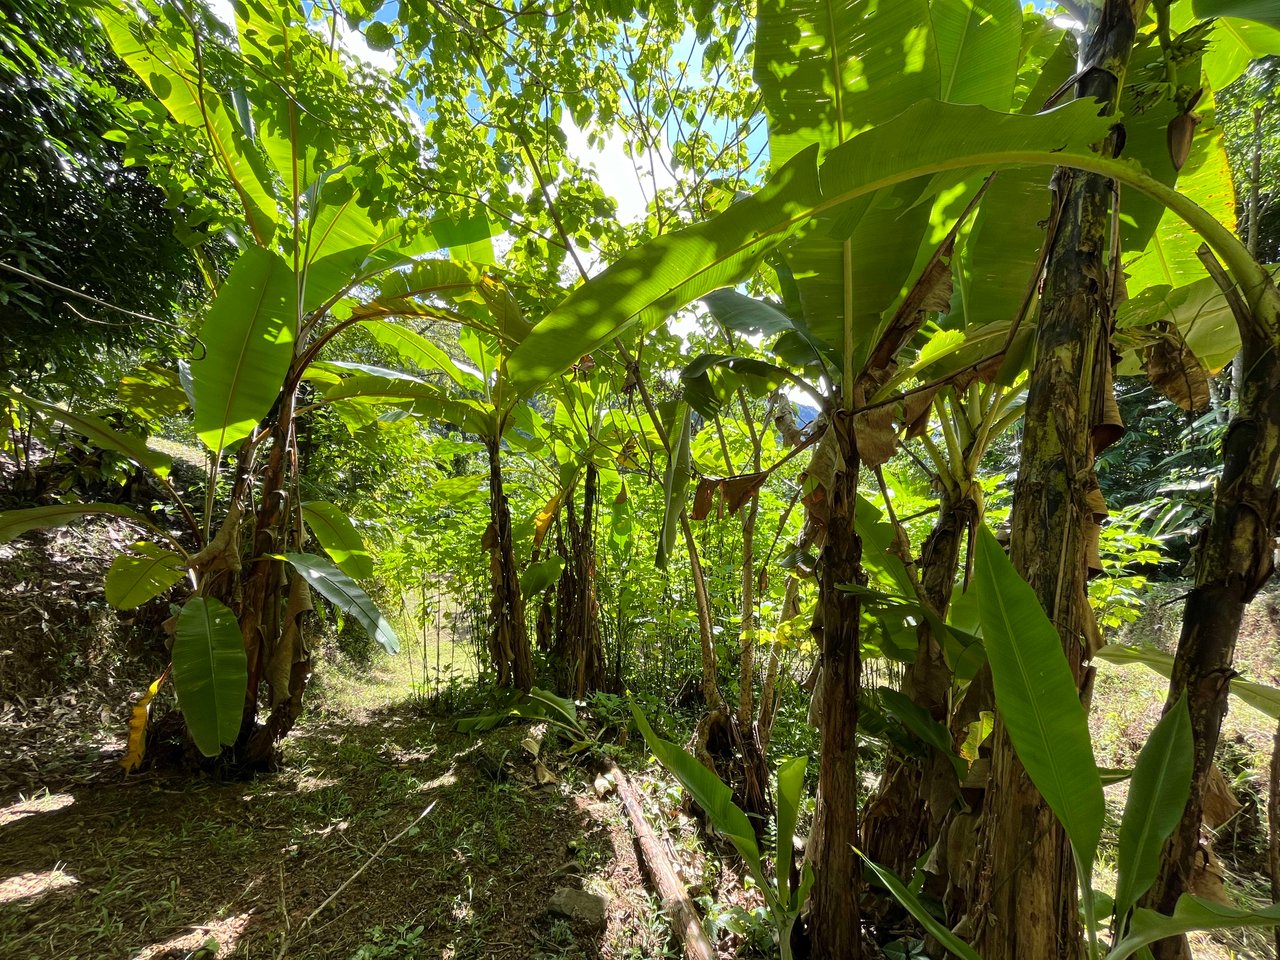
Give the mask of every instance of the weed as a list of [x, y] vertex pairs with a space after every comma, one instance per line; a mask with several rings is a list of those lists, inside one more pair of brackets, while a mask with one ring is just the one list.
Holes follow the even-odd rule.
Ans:
[[427, 946], [422, 939], [424, 928], [421, 924], [410, 928], [407, 924], [391, 929], [385, 929], [380, 926], [372, 927], [367, 934], [367, 942], [363, 944], [351, 955], [350, 960], [389, 960], [402, 958], [423, 957], [427, 955]]

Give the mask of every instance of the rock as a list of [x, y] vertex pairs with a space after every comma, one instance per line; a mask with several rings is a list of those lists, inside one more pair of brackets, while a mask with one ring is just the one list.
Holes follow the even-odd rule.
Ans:
[[608, 900], [602, 896], [571, 888], [560, 888], [555, 891], [549, 900], [547, 909], [549, 913], [583, 925], [596, 934], [605, 931]]

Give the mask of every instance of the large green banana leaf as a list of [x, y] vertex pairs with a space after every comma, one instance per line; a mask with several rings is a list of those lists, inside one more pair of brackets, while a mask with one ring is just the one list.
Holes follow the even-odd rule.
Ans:
[[[776, 161], [794, 155], [803, 144], [818, 143], [824, 154], [871, 125], [882, 123], [926, 98], [1007, 110], [1012, 102], [1021, 51], [1022, 13], [1016, 0], [921, 0], [892, 4], [818, 1], [798, 4], [773, 2], [760, 10], [755, 72], [769, 119], [771, 152]], [[929, 236], [942, 236], [977, 185], [977, 179], [960, 173], [941, 182], [900, 183], [819, 218], [783, 248], [811, 332], [827, 344], [841, 349], [846, 335], [845, 313], [850, 312], [851, 358], [855, 370], [860, 369], [930, 249]], [[945, 185], [960, 187], [960, 202], [933, 205], [920, 199]]]
[[[1045, 235], [1045, 222], [1050, 207], [1049, 172], [1039, 167], [1002, 170], [991, 184], [953, 261], [955, 292], [949, 322], [961, 321], [968, 331], [994, 323], [1012, 323], [1018, 312], [1036, 268]], [[1030, 84], [1018, 109], [1021, 114], [1038, 114], [1047, 100], [1075, 70], [1074, 42], [1059, 31], [1046, 32], [1025, 59], [1035, 65], [1034, 74], [1023, 81]]]
[[1194, 748], [1189, 709], [1184, 695], [1156, 726], [1140, 753], [1131, 775], [1128, 797], [1119, 832], [1115, 902], [1116, 915], [1122, 919], [1156, 880], [1163, 844], [1179, 822], [1189, 794], [1193, 770]]
[[302, 504], [302, 513], [307, 525], [327, 554], [344, 573], [355, 579], [367, 579], [373, 577], [374, 567], [372, 559], [362, 538], [345, 512], [332, 503], [325, 501], [309, 501]]
[[248, 679], [247, 660], [240, 628], [233, 612], [216, 599], [197, 597], [187, 602], [179, 616], [172, 650], [173, 680], [178, 703], [195, 744], [205, 756], [216, 756], [223, 746], [234, 743], [238, 735], [243, 714]]
[[1022, 766], [1065, 829], [1080, 868], [1082, 886], [1085, 891], [1102, 830], [1105, 808], [1103, 791], [1092, 749], [1087, 718], [1055, 627], [1045, 614], [1032, 588], [1021, 578], [992, 533], [983, 526], [978, 531], [973, 587], [979, 601], [980, 619], [995, 691], [995, 702]]
[[[1132, 647], [1119, 644], [1108, 644], [1098, 651], [1095, 658], [1119, 665], [1140, 664], [1166, 678], [1171, 678], [1174, 660], [1173, 656], [1153, 648]], [[1245, 680], [1237, 677], [1230, 681], [1230, 694], [1243, 702], [1273, 719], [1280, 720], [1280, 688], [1266, 684]]]
[[69, 503], [4, 511], [0, 511], [0, 544], [6, 543], [31, 530], [62, 526], [85, 515], [104, 514], [119, 517], [155, 530], [154, 525], [140, 514], [130, 508], [113, 504], [85, 504]]
[[[1243, 10], [1250, 5], [1246, 0], [1200, 0], [1194, 3], [1173, 3], [1170, 10], [1171, 24], [1175, 31], [1184, 31], [1193, 25], [1198, 18], [1215, 17], [1208, 48], [1204, 54], [1204, 73], [1213, 91], [1221, 90], [1243, 74], [1253, 60], [1280, 52], [1280, 26], [1257, 19], [1242, 19], [1251, 15]], [[1273, 17], [1276, 9], [1271, 0], [1254, 0], [1252, 7], [1258, 10], [1269, 9]]]
[[691, 414], [689, 406], [681, 400], [677, 407], [672, 430], [670, 434], [670, 451], [664, 476], [664, 511], [655, 564], [664, 570], [676, 545], [680, 514], [685, 510], [685, 501], [691, 475]]
[[[539, 323], [509, 357], [507, 367], [511, 382], [525, 397], [622, 330], [636, 324], [650, 330], [693, 299], [742, 280], [752, 272], [761, 257], [788, 237], [804, 222], [885, 188], [940, 172], [1029, 164], [1047, 166], [1070, 160], [1086, 166], [1106, 165], [1088, 147], [1109, 129], [1112, 119], [1098, 116], [1092, 103], [1076, 102], [1037, 116], [1002, 115], [981, 107], [922, 101], [892, 120], [871, 129], [832, 151], [821, 167], [821, 189], [814, 148], [795, 156], [758, 194], [737, 203], [716, 218], [655, 239], [635, 249], [577, 289]], [[1112, 164], [1117, 173], [1136, 175], [1133, 169]]]
[[975, 950], [956, 936], [944, 923], [940, 922], [934, 914], [906, 884], [893, 871], [874, 862], [858, 851], [874, 876], [923, 927], [933, 937], [952, 955], [963, 960], [982, 960]]
[[372, 375], [358, 375], [345, 378], [325, 391], [325, 401], [365, 400], [394, 405], [417, 415], [438, 421], [452, 423], [465, 432], [482, 437], [494, 437], [497, 432], [497, 419], [492, 407], [477, 399], [448, 397], [432, 384]]
[[758, 877], [762, 877], [760, 853], [753, 829], [745, 813], [733, 802], [731, 789], [714, 773], [677, 745], [658, 737], [639, 708], [630, 703], [632, 715], [650, 750], [666, 770], [676, 777], [703, 810], [714, 828], [726, 836]]
[[388, 347], [425, 372], [441, 371], [458, 386], [466, 390], [483, 390], [484, 384], [476, 375], [460, 368], [444, 349], [421, 335], [398, 324], [385, 320], [364, 321], [364, 325], [376, 341]]
[[1017, 0], [932, 0], [929, 9], [939, 68], [939, 99], [955, 103], [980, 104], [995, 110], [1007, 110], [1011, 106], [1019, 65], [1023, 32], [1023, 13]]
[[237, 260], [217, 294], [199, 334], [206, 354], [191, 364], [196, 433], [209, 449], [222, 452], [250, 435], [277, 399], [293, 359], [297, 315], [296, 284], [293, 270], [279, 254], [262, 247], [248, 247]]
[[1136, 909], [1128, 934], [1106, 954], [1105, 960], [1125, 960], [1155, 941], [1195, 931], [1280, 926], [1280, 903], [1255, 910], [1243, 909], [1202, 899], [1188, 895], [1179, 898], [1172, 916], [1166, 916], [1147, 909]]
[[291, 201], [305, 194], [322, 174], [317, 160], [335, 144], [335, 126], [325, 118], [325, 105], [313, 102], [312, 92], [294, 78], [311, 70], [325, 68], [314, 61], [329, 54], [308, 30], [307, 17], [300, 3], [277, 0], [238, 0], [234, 5], [240, 55], [254, 68], [275, 79], [274, 83], [257, 85], [253, 95], [252, 133], [281, 180]]
[[342, 611], [355, 617], [371, 638], [377, 640], [390, 654], [398, 653], [400, 646], [397, 634], [371, 598], [344, 572], [328, 559], [312, 554], [286, 553], [281, 558], [289, 562], [318, 592]]
[[775, 169], [816, 143], [824, 155], [868, 127], [889, 120], [916, 101], [939, 96], [939, 71], [927, 0], [903, 0], [893, 3], [879, 3], [874, 0], [763, 0], [758, 4], [757, 29], [753, 70], [769, 120], [770, 155]]
[[112, 562], [105, 580], [105, 592], [108, 603], [120, 610], [133, 609], [159, 595], [182, 579], [188, 571], [182, 556], [151, 543], [141, 542], [133, 545], [133, 553], [120, 554]]
[[[920, 100], [940, 96], [939, 65], [927, 0], [903, 0], [893, 5], [862, 0], [770, 0], [759, 7], [754, 70], [769, 122], [771, 158], [777, 166], [817, 144], [820, 160], [859, 133], [898, 114]], [[853, 330], [865, 344], [884, 311], [904, 287], [929, 224], [930, 206], [915, 204], [921, 186], [900, 182], [816, 217], [782, 251], [794, 279], [806, 324], [817, 338], [840, 349], [844, 341], [845, 313], [851, 311]], [[948, 51], [960, 53], [959, 42]]]
[[160, 452], [150, 449], [143, 438], [121, 432], [112, 427], [99, 417], [68, 410], [62, 407], [41, 401], [26, 394], [0, 388], [0, 396], [23, 404], [49, 418], [63, 424], [90, 440], [94, 445], [123, 454], [139, 466], [146, 468], [160, 477], [167, 477], [171, 464], [171, 458]]
[[1243, 18], [1259, 22], [1280, 30], [1280, 7], [1275, 4], [1274, 0], [1193, 0], [1192, 8], [1196, 16], [1201, 18], [1218, 17]]
[[[1203, 241], [1189, 226], [1172, 214], [1152, 204], [1149, 198], [1134, 198], [1131, 190], [1124, 198], [1125, 219], [1142, 216], [1151, 228], [1142, 233], [1135, 231], [1125, 239], [1127, 250], [1141, 251], [1138, 256], [1130, 258], [1125, 267], [1131, 291], [1139, 291], [1161, 284], [1176, 288], [1196, 282], [1205, 276], [1204, 267], [1196, 253]], [[1196, 136], [1191, 154], [1176, 180], [1179, 190], [1223, 223], [1234, 223], [1236, 215], [1234, 186], [1221, 130], [1214, 130]], [[1164, 167], [1163, 182], [1175, 182], [1169, 174], [1172, 169], [1160, 131], [1161, 147], [1148, 149], [1147, 154], [1161, 158], [1156, 168]]]

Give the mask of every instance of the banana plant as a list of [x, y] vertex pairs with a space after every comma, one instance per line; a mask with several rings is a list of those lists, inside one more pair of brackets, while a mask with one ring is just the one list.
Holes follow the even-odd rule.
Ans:
[[[779, 291], [792, 292], [792, 314], [805, 322], [789, 343], [812, 357], [830, 391], [831, 436], [843, 488], [824, 491], [833, 508], [823, 560], [823, 621], [856, 631], [856, 599], [838, 600], [838, 585], [856, 581], [858, 563], [851, 514], [860, 447], [877, 432], [869, 421], [867, 366], [884, 344], [893, 358], [894, 303], [923, 255], [915, 208], [929, 205], [941, 188], [1001, 168], [1067, 166], [1109, 177], [1147, 196], [1186, 221], [1219, 254], [1262, 323], [1280, 318], [1280, 295], [1248, 252], [1212, 214], [1134, 163], [1096, 155], [1086, 144], [1101, 140], [1114, 121], [1085, 101], [1072, 102], [1043, 113], [1015, 114], [928, 99], [920, 92], [868, 118], [814, 120], [814, 110], [878, 107], [874, 88], [845, 100], [841, 87], [825, 88], [828, 77], [844, 78], [844, 62], [824, 71], [823, 56], [834, 50], [858, 63], [876, 63], [877, 52], [906, 50], [901, 23], [895, 31], [890, 21], [898, 12], [844, 11], [833, 23], [858, 35], [839, 39], [823, 35], [820, 18], [789, 6], [779, 13], [781, 37], [804, 42], [772, 57], [779, 91], [787, 78], [810, 78], [804, 96], [781, 97], [773, 111], [786, 122], [770, 134], [783, 137], [802, 129], [819, 130], [818, 142], [800, 149], [793, 138], [772, 149], [778, 169], [762, 189], [713, 219], [648, 242], [576, 290], [536, 326], [508, 363], [514, 384], [526, 394], [627, 327], [651, 328], [694, 298], [745, 280], [771, 252], [783, 252]], [[817, 836], [810, 855], [837, 861], [834, 872], [818, 862], [813, 908], [833, 932], [818, 951], [831, 956], [856, 952], [856, 918], [846, 916], [847, 891], [857, 878], [854, 864], [843, 854], [852, 847], [853, 836], [834, 842], [824, 834], [828, 819], [846, 831], [856, 785], [854, 757], [839, 752], [854, 739], [836, 732], [856, 725], [857, 637], [824, 633], [824, 661], [827, 710], [845, 711], [823, 719], [825, 741]], [[970, 363], [973, 372], [1002, 359], [999, 345]], [[854, 236], [865, 225], [866, 262], [853, 259]], [[846, 795], [839, 818], [823, 816], [827, 800]], [[921, 311], [906, 310], [905, 330], [914, 334]], [[914, 26], [927, 19], [917, 10], [900, 14]], [[904, 404], [909, 394], [901, 390], [882, 405]], [[762, 28], [757, 48], [770, 49]], [[907, 255], [885, 237], [906, 243]]]
[[[336, 337], [359, 321], [362, 293], [382, 276], [400, 277], [425, 255], [445, 247], [484, 250], [490, 230], [484, 219], [428, 210], [407, 216], [380, 206], [377, 191], [387, 167], [414, 138], [400, 127], [398, 104], [373, 113], [361, 108], [356, 82], [338, 52], [313, 30], [306, 9], [288, 0], [249, 0], [236, 6], [235, 37], [186, 5], [147, 3], [136, 14], [102, 7], [98, 12], [113, 47], [164, 107], [177, 130], [197, 141], [210, 164], [204, 175], [230, 197], [241, 218], [226, 224], [239, 252], [198, 327], [198, 355], [178, 373], [194, 416], [195, 434], [208, 450], [211, 474], [202, 517], [173, 496], [186, 523], [186, 544], [145, 542], [112, 566], [107, 591], [122, 606], [141, 603], [185, 578], [192, 590], [173, 627], [172, 674], [180, 708], [198, 752], [214, 757], [230, 746], [233, 761], [254, 768], [272, 763], [274, 745], [299, 716], [312, 657], [302, 630], [313, 590], [357, 620], [391, 652], [399, 648], [395, 632], [356, 580], [372, 575], [367, 551], [356, 529], [334, 504], [305, 502], [299, 491], [298, 425], [317, 382], [335, 376], [323, 353]], [[168, 465], [136, 441], [112, 435], [101, 422], [21, 396], [17, 400], [126, 455], [163, 480]], [[4, 515], [0, 528], [67, 521], [74, 510], [56, 516]], [[128, 765], [141, 761], [144, 726], [132, 730]], [[220, 503], [215, 495], [224, 465], [229, 466], [229, 495]], [[250, 65], [248, 70], [221, 70], [232, 59]], [[261, 700], [271, 709], [265, 722], [258, 723]], [[305, 550], [308, 538], [318, 541], [322, 554]]]
[[[397, 409], [427, 420], [450, 424], [483, 442], [489, 464], [490, 521], [481, 545], [490, 552], [491, 598], [489, 650], [499, 685], [531, 690], [535, 668], [525, 618], [525, 606], [503, 470], [504, 448], [535, 454], [545, 451], [548, 432], [539, 414], [530, 405], [519, 402], [507, 379], [506, 356], [520, 343], [528, 329], [521, 306], [493, 264], [430, 259], [385, 277], [378, 285], [376, 296], [352, 309], [348, 321], [363, 324], [373, 337], [415, 369], [339, 371], [329, 378], [315, 405], [334, 405], [356, 429], [375, 420], [388, 409]], [[466, 357], [463, 361], [417, 330], [392, 322], [392, 318], [444, 326], [445, 338], [457, 337], [453, 353]], [[437, 383], [424, 379], [434, 373]]]
[[[1186, 699], [1181, 697], [1162, 717], [1143, 746], [1129, 780], [1129, 795], [1119, 828], [1116, 889], [1109, 905], [1111, 945], [1103, 954], [1102, 933], [1106, 918], [1099, 909], [1108, 899], [1093, 889], [1092, 876], [1104, 818], [1103, 783], [1093, 756], [1087, 718], [1054, 626], [1044, 612], [1033, 590], [1019, 575], [993, 534], [983, 525], [975, 542], [975, 572], [970, 588], [975, 592], [1000, 715], [1024, 768], [1069, 835], [1079, 877], [1090, 956], [1125, 960], [1155, 941], [1191, 931], [1280, 925], [1280, 904], [1256, 910], [1238, 910], [1184, 895], [1169, 916], [1136, 906], [1156, 880], [1163, 845], [1176, 827], [1191, 789], [1193, 762], [1191, 718]], [[908, 885], [893, 871], [867, 859], [868, 866], [882, 885], [952, 954], [965, 960], [979, 960], [979, 954], [932, 914]]]

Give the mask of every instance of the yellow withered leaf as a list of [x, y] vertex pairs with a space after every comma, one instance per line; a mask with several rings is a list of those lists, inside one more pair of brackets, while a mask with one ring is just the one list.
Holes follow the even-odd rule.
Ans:
[[563, 491], [551, 498], [540, 512], [535, 516], [535, 537], [534, 541], [535, 547], [539, 547], [546, 535], [563, 498]]
[[170, 668], [166, 667], [165, 671], [154, 681], [132, 709], [130, 720], [126, 752], [119, 762], [126, 774], [138, 768], [144, 759], [146, 736], [149, 718], [150, 703], [169, 674]]

